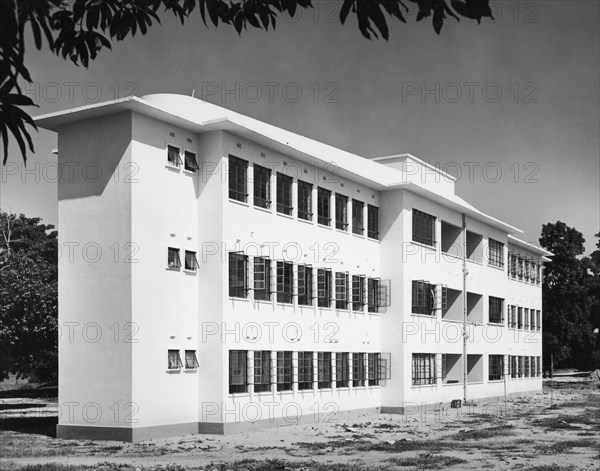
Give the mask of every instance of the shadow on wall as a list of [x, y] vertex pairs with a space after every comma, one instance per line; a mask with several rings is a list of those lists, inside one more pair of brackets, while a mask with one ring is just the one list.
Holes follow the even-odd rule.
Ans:
[[58, 200], [74, 199], [101, 195], [110, 183], [121, 185], [124, 191], [131, 192], [130, 185], [132, 176], [135, 172], [135, 168], [131, 162], [131, 151], [129, 147], [132, 137], [132, 112], [124, 112], [118, 114], [74, 122], [60, 128], [58, 133], [59, 165], [59, 175]]

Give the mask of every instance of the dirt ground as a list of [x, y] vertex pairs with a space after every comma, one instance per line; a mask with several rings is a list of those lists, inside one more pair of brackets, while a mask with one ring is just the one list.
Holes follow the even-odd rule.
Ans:
[[406, 416], [381, 414], [364, 416], [347, 423], [333, 421], [287, 426], [226, 436], [202, 435], [148, 441], [136, 443], [65, 440], [50, 437], [53, 425], [43, 419], [33, 428], [0, 425], [0, 470], [53, 471], [72, 471], [81, 469], [134, 471], [139, 470], [164, 470], [173, 471], [196, 470], [217, 471], [268, 470], [340, 471], [412, 469], [493, 470], [600, 470], [600, 386], [596, 383], [565, 378], [552, 383], [544, 382], [544, 392], [510, 400], [505, 404], [486, 404], [482, 401], [470, 408], [448, 409], [444, 415], [431, 413]]

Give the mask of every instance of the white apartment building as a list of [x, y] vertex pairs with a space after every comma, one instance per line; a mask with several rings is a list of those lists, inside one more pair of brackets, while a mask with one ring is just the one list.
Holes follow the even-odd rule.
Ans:
[[305, 421], [344, 420], [354, 415], [375, 412], [412, 413], [420, 408], [467, 399], [495, 398], [541, 390], [541, 267], [551, 253], [513, 237], [522, 231], [482, 212], [455, 195], [455, 178], [408, 154], [369, 160], [188, 96], [159, 94], [115, 100], [38, 117], [37, 124], [58, 133], [59, 262], [59, 437], [128, 440], [197, 433], [223, 433]]

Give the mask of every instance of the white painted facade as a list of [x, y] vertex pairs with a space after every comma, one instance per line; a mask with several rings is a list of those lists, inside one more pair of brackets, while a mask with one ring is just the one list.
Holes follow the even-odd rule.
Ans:
[[[58, 436], [137, 440], [154, 436], [204, 432], [217, 433], [306, 420], [328, 420], [371, 411], [405, 412], [410, 408], [462, 399], [492, 398], [541, 389], [541, 375], [509, 372], [510, 357], [541, 358], [541, 330], [509, 327], [509, 305], [541, 312], [541, 285], [533, 280], [511, 279], [507, 270], [511, 251], [540, 266], [550, 253], [512, 237], [520, 230], [484, 214], [454, 195], [454, 179], [409, 154], [369, 160], [192, 98], [176, 95], [150, 95], [142, 99], [134, 97], [40, 117], [38, 125], [58, 132], [59, 165], [63, 170], [59, 184], [59, 244], [63, 252], [59, 261], [59, 403], [70, 411], [60, 416]], [[350, 295], [353, 275], [382, 280], [378, 312], [369, 312], [370, 297], [346, 308], [320, 307], [316, 298], [300, 306], [299, 264], [313, 267], [313, 296], [322, 286], [316, 270], [330, 269], [334, 296], [336, 273], [348, 274]], [[278, 290], [277, 261], [293, 263], [293, 294], [288, 302], [279, 302], [277, 292], [260, 301], [254, 297], [256, 257], [268, 257], [272, 262], [271, 288]], [[230, 251], [248, 256], [245, 294], [231, 295]], [[246, 161], [247, 198], [230, 198], [230, 167], [233, 156]], [[253, 198], [254, 172], [257, 166], [270, 168], [270, 208], [259, 207]], [[434, 216], [435, 237], [430, 246], [413, 240], [413, 212]], [[230, 351], [245, 351], [246, 382], [237, 393], [230, 390]], [[277, 172], [292, 177], [290, 216], [277, 211]], [[426, 281], [433, 304], [428, 314], [414, 312], [413, 281]], [[300, 390], [298, 352], [311, 352], [314, 363], [312, 388]], [[277, 352], [292, 352], [291, 386], [278, 390]], [[194, 172], [168, 162], [168, 146], [193, 153], [200, 168]], [[424, 384], [415, 384], [413, 355], [433, 355], [434, 366]], [[168, 268], [168, 247], [178, 249], [182, 265], [186, 249], [196, 254], [198, 269]], [[299, 217], [299, 180], [311, 184], [310, 222]], [[267, 391], [255, 391], [254, 374], [266, 354], [271, 360]], [[463, 324], [462, 293], [466, 285], [468, 375], [466, 392], [463, 380]], [[330, 224], [319, 224], [318, 188], [330, 191]], [[463, 252], [466, 230], [481, 241], [470, 260], [464, 261], [468, 273], [463, 281]], [[336, 192], [348, 197], [346, 229], [336, 228]], [[352, 199], [363, 202], [363, 234], [352, 233]], [[491, 266], [488, 260], [489, 237], [502, 244], [502, 267]], [[336, 353], [347, 353], [348, 384], [337, 384]], [[502, 300], [502, 322], [489, 323], [489, 295]], [[369, 205], [378, 208], [378, 235], [368, 234]], [[490, 379], [490, 355], [503, 356], [501, 376]], [[353, 386], [358, 377], [353, 354], [364, 354], [365, 379]], [[184, 365], [170, 369], [167, 351], [177, 350]], [[193, 351], [199, 365], [186, 368], [185, 350]], [[369, 353], [381, 355], [375, 366], [369, 374]], [[329, 360], [331, 375], [318, 362]]]

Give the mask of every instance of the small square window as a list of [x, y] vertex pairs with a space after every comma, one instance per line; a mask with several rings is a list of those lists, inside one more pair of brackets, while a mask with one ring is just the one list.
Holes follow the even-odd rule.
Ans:
[[167, 148], [167, 152], [168, 164], [170, 165], [178, 168], [181, 166], [182, 162], [180, 155], [180, 149], [177, 147], [170, 145], [169, 144]]
[[195, 369], [199, 367], [195, 350], [185, 350], [185, 365], [186, 369]]
[[199, 264], [196, 257], [196, 252], [188, 251], [186, 249], [185, 254], [185, 270], [194, 271], [198, 268], [199, 268]]
[[188, 151], [184, 151], [184, 160], [185, 158], [184, 166], [185, 170], [191, 171], [192, 172], [196, 172], [200, 169], [199, 168], [196, 158], [196, 154], [192, 152]]
[[176, 248], [169, 247], [168, 250], [168, 268], [170, 269], [174, 269], [179, 270], [181, 267], [180, 256], [179, 254], [180, 250]]
[[168, 369], [170, 370], [174, 370], [182, 368], [183, 366], [182, 362], [180, 357], [179, 350], [168, 350]]

